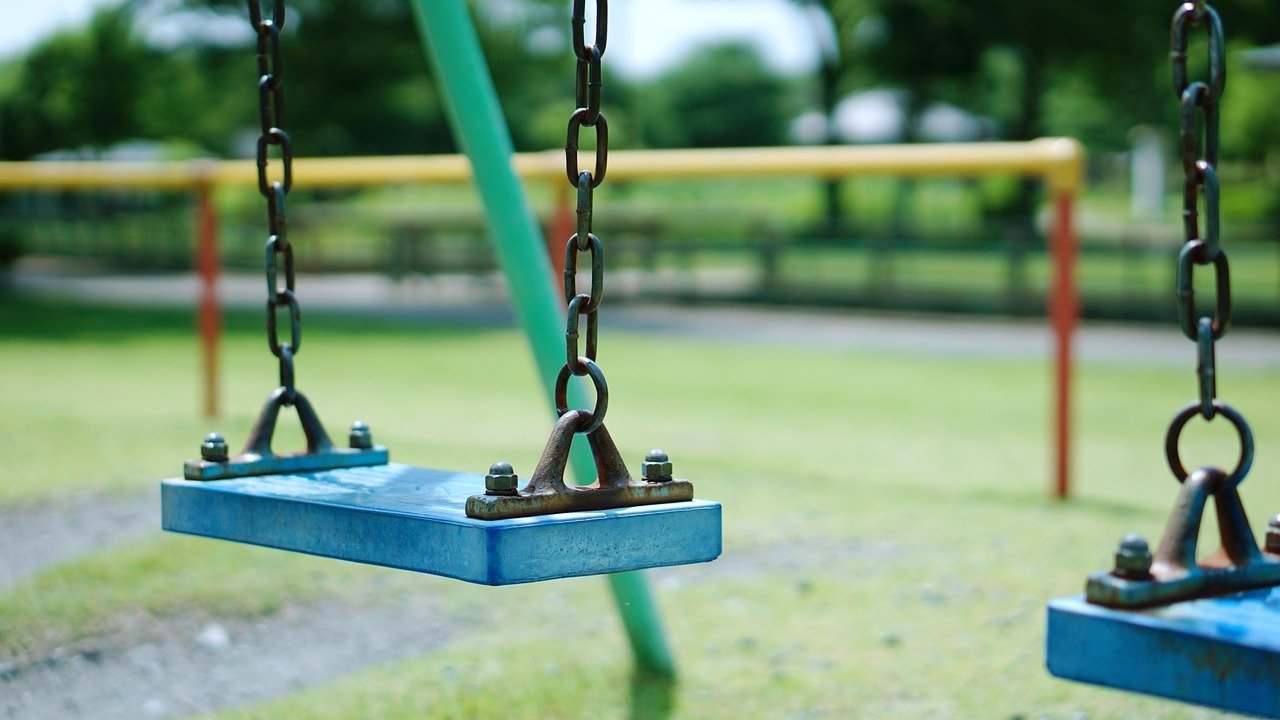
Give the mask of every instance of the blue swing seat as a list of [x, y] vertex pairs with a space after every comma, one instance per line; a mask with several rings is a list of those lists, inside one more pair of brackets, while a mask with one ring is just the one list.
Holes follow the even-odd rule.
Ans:
[[1046, 650], [1048, 671], [1058, 677], [1264, 717], [1280, 718], [1280, 590], [1261, 589], [1218, 598], [1187, 601], [1147, 610], [1116, 610], [1088, 603], [1082, 595], [1049, 602]]
[[175, 478], [162, 481], [162, 526], [166, 530], [444, 576], [486, 585], [503, 585], [714, 560], [721, 552], [721, 506], [716, 502], [696, 500], [668, 504], [573, 512], [499, 520], [477, 520], [464, 513], [466, 499], [485, 488], [485, 476], [392, 464], [206, 481]]

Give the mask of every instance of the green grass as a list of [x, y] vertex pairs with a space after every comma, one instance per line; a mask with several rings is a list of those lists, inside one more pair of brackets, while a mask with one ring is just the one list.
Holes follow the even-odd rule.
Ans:
[[[1053, 680], [1043, 671], [1043, 601], [1079, 591], [1087, 572], [1106, 566], [1115, 541], [1130, 529], [1157, 536], [1177, 489], [1159, 455], [1165, 424], [1194, 388], [1193, 369], [1135, 365], [1085, 365], [1078, 378], [1076, 500], [1065, 505], [1048, 500], [1049, 371], [1045, 360], [749, 345], [606, 333], [599, 356], [613, 392], [608, 426], [628, 459], [661, 445], [703, 496], [724, 503], [725, 556], [711, 565], [660, 571], [653, 584], [682, 673], [675, 687], [630, 677], [629, 656], [604, 583], [590, 578], [497, 590], [198, 539], [157, 535], [56, 567], [0, 594], [0, 653], [29, 657], [149, 618], [194, 615], [253, 617], [332, 596], [358, 607], [387, 593], [428, 593], [467, 626], [462, 639], [410, 662], [362, 673], [226, 717], [280, 718], [943, 717], [1207, 717], [1182, 706]], [[194, 453], [207, 424], [196, 416], [195, 349], [185, 314], [7, 302], [0, 306], [0, 473], [0, 506], [17, 507], [67, 493], [116, 492], [153, 486]], [[298, 381], [335, 434], [356, 416], [367, 420], [398, 461], [479, 471], [501, 457], [528, 471], [547, 436], [548, 419], [523, 341], [514, 333], [309, 316]], [[1256, 521], [1273, 511], [1280, 419], [1266, 411], [1280, 399], [1280, 373], [1222, 367], [1219, 392], [1251, 419], [1261, 450], [1243, 495]], [[255, 316], [231, 318], [225, 356], [227, 418], [216, 425], [236, 442], [276, 379]], [[1219, 427], [1192, 425], [1186, 449], [1190, 462], [1230, 462], [1235, 441]], [[291, 424], [282, 423], [281, 448], [301, 444]]]

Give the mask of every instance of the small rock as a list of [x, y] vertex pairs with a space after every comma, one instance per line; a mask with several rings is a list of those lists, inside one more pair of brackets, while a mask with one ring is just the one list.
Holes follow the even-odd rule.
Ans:
[[936, 605], [945, 603], [947, 598], [943, 590], [932, 582], [923, 584], [919, 587], [920, 599], [926, 603]]
[[229, 634], [225, 628], [219, 624], [214, 623], [206, 626], [196, 638], [196, 642], [207, 649], [214, 650], [223, 650], [227, 648], [231, 645], [231, 640]]

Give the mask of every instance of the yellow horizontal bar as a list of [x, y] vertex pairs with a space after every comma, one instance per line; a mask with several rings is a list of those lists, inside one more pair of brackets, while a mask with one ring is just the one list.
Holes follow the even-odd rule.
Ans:
[[[1076, 191], [1083, 180], [1083, 150], [1077, 141], [1067, 138], [1045, 138], [1027, 142], [1013, 142], [681, 150], [615, 151], [609, 155], [608, 177], [615, 179], [678, 179], [720, 177], [744, 178], [786, 176], [803, 176], [831, 178], [872, 175], [963, 176], [1017, 175], [1043, 177], [1055, 191]], [[194, 189], [201, 186], [254, 186], [257, 181], [255, 162], [246, 160], [184, 162], [0, 162], [0, 190], [53, 189], [73, 191], [134, 188], [164, 190]], [[471, 180], [469, 161], [462, 155], [302, 158], [294, 160], [295, 183], [301, 187], [350, 187], [412, 183], [463, 182]], [[550, 180], [565, 176], [563, 152], [518, 153], [512, 162], [525, 179]], [[592, 162], [585, 151], [582, 161], [586, 167]]]

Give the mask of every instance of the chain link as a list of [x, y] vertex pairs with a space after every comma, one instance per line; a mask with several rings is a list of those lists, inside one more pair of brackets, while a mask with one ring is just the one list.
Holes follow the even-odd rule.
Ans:
[[[601, 426], [608, 403], [608, 390], [603, 373], [595, 362], [598, 344], [599, 309], [603, 296], [604, 262], [603, 245], [592, 229], [594, 189], [603, 182], [607, 167], [608, 145], [608, 123], [600, 108], [602, 93], [602, 61], [607, 41], [608, 0], [595, 0], [594, 43], [588, 43], [586, 36], [586, 0], [573, 0], [571, 22], [574, 52], [577, 59], [575, 74], [575, 98], [577, 107], [569, 118], [566, 139], [566, 178], [577, 191], [577, 231], [566, 242], [564, 270], [564, 297], [567, 304], [566, 338], [566, 361], [555, 382], [555, 398], [558, 414], [567, 413], [567, 385], [571, 376], [587, 376], [592, 380], [596, 393], [596, 403], [590, 420], [578, 433], [589, 433]], [[596, 137], [594, 170], [580, 169], [578, 154], [582, 127], [593, 128]], [[579, 254], [589, 253], [591, 261], [591, 293], [578, 293], [577, 286]], [[586, 343], [585, 354], [581, 350], [579, 329], [585, 315]]]
[[[273, 0], [271, 17], [264, 17], [260, 0], [248, 0], [249, 17], [256, 33], [260, 130], [256, 154], [258, 189], [267, 202], [268, 237], [265, 248], [265, 262], [267, 291], [266, 318], [268, 345], [273, 355], [279, 358], [281, 387], [285, 388], [285, 405], [292, 405], [296, 397], [294, 359], [301, 345], [301, 313], [295, 290], [296, 275], [293, 249], [288, 236], [287, 195], [292, 187], [292, 148], [290, 138], [285, 128], [283, 96], [284, 71], [280, 49], [280, 34], [286, 22], [285, 0]], [[278, 179], [272, 179], [268, 171], [271, 146], [279, 148], [281, 170]], [[278, 317], [281, 312], [288, 313], [289, 342], [281, 342]], [[284, 269], [284, 287], [279, 286], [280, 266]]]
[[[1181, 3], [1173, 16], [1170, 37], [1173, 90], [1180, 103], [1179, 130], [1184, 181], [1183, 214], [1184, 243], [1178, 257], [1175, 285], [1179, 326], [1185, 336], [1197, 344], [1197, 368], [1199, 400], [1179, 410], [1166, 435], [1166, 454], [1174, 474], [1180, 481], [1188, 477], [1179, 455], [1178, 440], [1187, 421], [1196, 414], [1210, 421], [1220, 414], [1226, 416], [1241, 437], [1241, 459], [1230, 478], [1238, 484], [1252, 463], [1253, 445], [1251, 432], [1243, 417], [1232, 407], [1217, 399], [1216, 343], [1229, 329], [1232, 312], [1229, 265], [1226, 252], [1220, 247], [1220, 189], [1217, 169], [1219, 157], [1219, 102], [1225, 86], [1225, 41], [1218, 12], [1202, 0]], [[1188, 38], [1191, 28], [1204, 27], [1208, 37], [1208, 81], [1190, 80], [1188, 65]], [[1194, 267], [1213, 265], [1214, 295], [1213, 314], [1197, 316]], [[1201, 229], [1201, 196], [1203, 200], [1204, 225]]]

